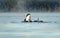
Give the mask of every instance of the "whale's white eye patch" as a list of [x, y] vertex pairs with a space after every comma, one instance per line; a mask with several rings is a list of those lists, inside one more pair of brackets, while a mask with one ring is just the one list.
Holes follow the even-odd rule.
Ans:
[[26, 18], [26, 21], [30, 21], [30, 16], [29, 14]]

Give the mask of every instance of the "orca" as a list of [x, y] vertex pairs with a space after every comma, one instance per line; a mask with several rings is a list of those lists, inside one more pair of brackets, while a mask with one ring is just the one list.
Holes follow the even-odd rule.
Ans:
[[40, 21], [36, 20], [35, 20], [32, 22], [45, 22], [41, 20]]
[[31, 19], [31, 15], [29, 13], [26, 15], [26, 19], [25, 17], [24, 22], [32, 22]]

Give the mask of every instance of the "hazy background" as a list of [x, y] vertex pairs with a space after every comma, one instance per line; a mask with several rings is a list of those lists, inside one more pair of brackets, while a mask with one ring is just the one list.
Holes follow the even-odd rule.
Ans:
[[32, 12], [60, 12], [60, 0], [0, 0], [0, 12], [29, 12], [27, 11]]
[[[60, 38], [60, 0], [0, 0], [0, 38]], [[44, 21], [43, 23], [39, 22], [31, 22], [33, 23], [29, 22], [28, 23], [22, 22], [25, 18], [25, 17], [28, 12], [31, 14], [31, 19], [32, 21], [37, 20], [38, 20], [38, 17], [41, 22], [41, 20]]]

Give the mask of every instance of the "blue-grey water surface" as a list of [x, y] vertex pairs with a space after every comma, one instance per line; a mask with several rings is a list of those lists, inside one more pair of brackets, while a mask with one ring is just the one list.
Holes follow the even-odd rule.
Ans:
[[31, 15], [32, 22], [33, 20], [37, 20], [39, 17], [39, 20], [44, 20], [42, 21], [46, 22], [48, 23], [43, 23], [33, 22], [31, 23], [27, 22], [29, 23], [21, 22], [22, 21], [23, 21], [25, 17], [25, 15], [28, 13], [11, 13], [13, 12], [9, 13], [8, 12], [6, 13], [0, 13], [0, 38], [60, 38], [60, 13], [30, 13]]

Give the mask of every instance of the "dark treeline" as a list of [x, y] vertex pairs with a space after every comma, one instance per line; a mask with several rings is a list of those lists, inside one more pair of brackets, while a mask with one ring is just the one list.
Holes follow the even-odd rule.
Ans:
[[26, 9], [28, 9], [28, 11], [49, 11], [49, 10], [53, 11], [59, 8], [57, 7], [60, 7], [60, 3], [55, 1], [27, 1], [26, 4]]
[[24, 11], [22, 12], [27, 11], [36, 11], [34, 12], [38, 11], [40, 12], [41, 11], [54, 11], [59, 10], [60, 12], [60, 1], [51, 1], [53, 0], [49, 1], [45, 1], [33, 0], [0, 0], [0, 11], [4, 11], [2, 12], [7, 11], [18, 11], [16, 12], [20, 11]]
[[4, 10], [7, 11], [5, 10], [9, 11], [13, 8], [14, 8], [17, 3], [17, 0], [0, 0], [0, 10]]

